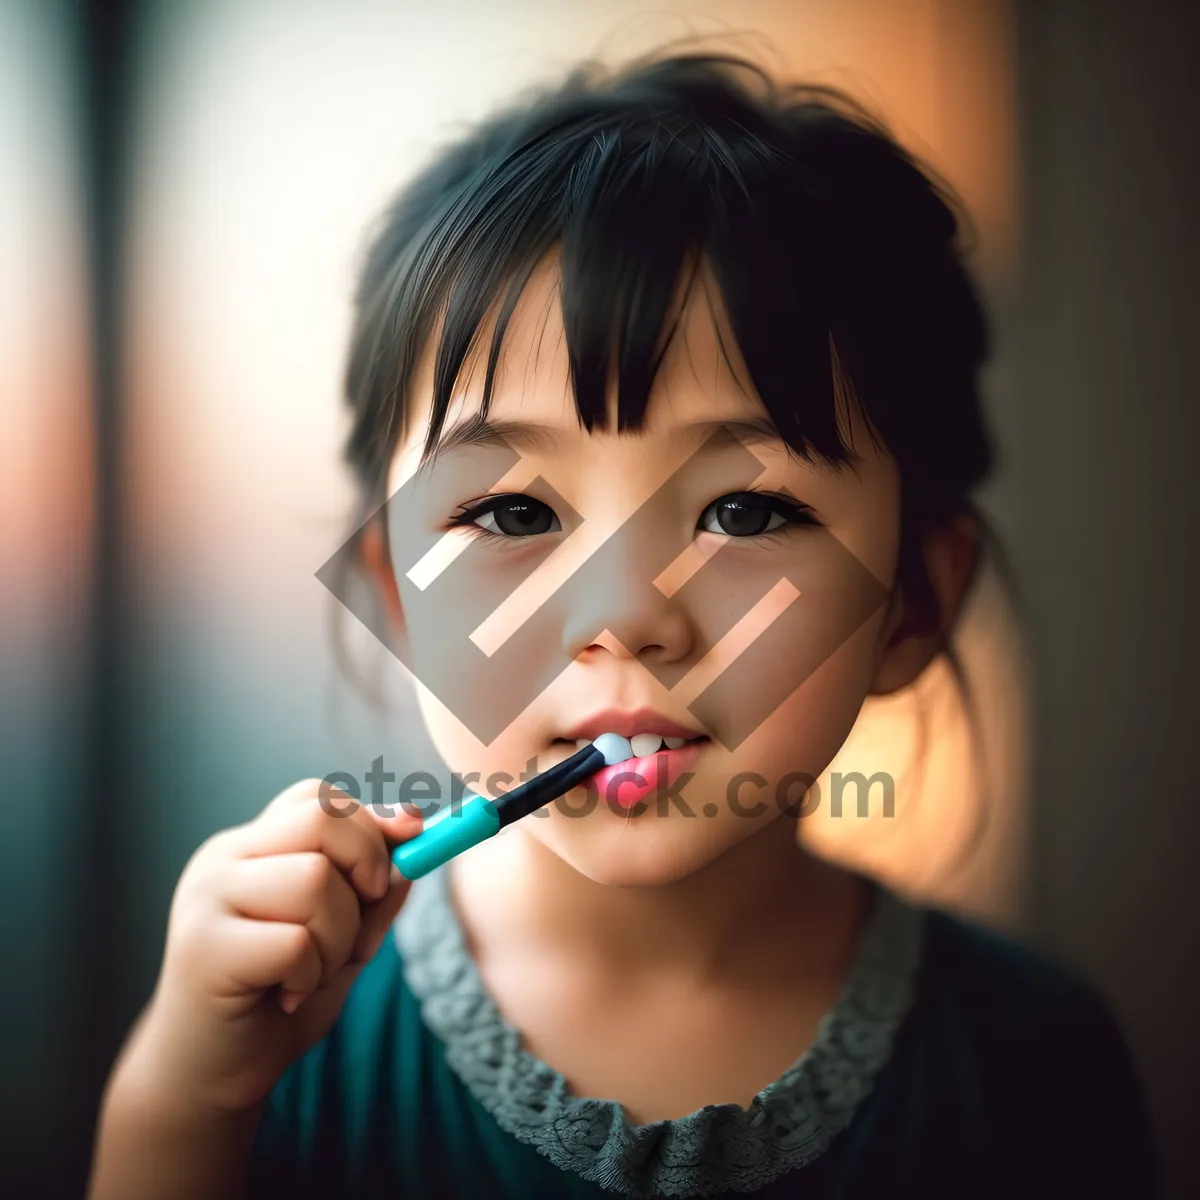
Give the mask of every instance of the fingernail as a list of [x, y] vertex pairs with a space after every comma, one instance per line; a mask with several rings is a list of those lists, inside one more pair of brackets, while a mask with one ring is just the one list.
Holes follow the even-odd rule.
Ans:
[[305, 993], [284, 990], [280, 996], [280, 1003], [281, 1007], [286, 1014], [292, 1014], [303, 1002], [307, 997]]

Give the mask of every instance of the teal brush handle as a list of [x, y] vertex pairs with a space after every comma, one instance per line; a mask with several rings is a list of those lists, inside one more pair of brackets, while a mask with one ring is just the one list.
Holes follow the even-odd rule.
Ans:
[[431, 817], [417, 836], [397, 847], [392, 854], [392, 861], [403, 876], [410, 880], [416, 880], [473, 846], [497, 833], [501, 827], [499, 814], [493, 802], [484, 797], [471, 795], [460, 805], [450, 804]]
[[461, 805], [450, 804], [430, 818], [416, 837], [396, 848], [391, 860], [405, 878], [415, 880], [439, 867], [457, 855], [499, 832], [501, 828], [525, 816], [562, 795], [604, 766], [612, 766], [632, 756], [629, 740], [614, 734], [602, 734], [594, 743], [590, 743], [566, 759], [493, 801], [477, 795], [468, 796]]

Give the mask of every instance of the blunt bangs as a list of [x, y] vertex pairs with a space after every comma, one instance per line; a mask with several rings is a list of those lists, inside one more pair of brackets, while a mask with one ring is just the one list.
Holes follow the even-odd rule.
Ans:
[[[750, 382], [784, 441], [801, 457], [841, 468], [857, 456], [844, 437], [846, 408], [855, 405], [908, 472], [907, 492], [929, 511], [946, 507], [986, 466], [986, 441], [972, 435], [968, 413], [975, 395], [975, 374], [986, 353], [985, 320], [955, 252], [956, 220], [944, 196], [875, 120], [832, 89], [776, 85], [758, 66], [730, 56], [696, 55], [640, 64], [608, 77], [591, 64], [574, 72], [561, 87], [500, 113], [447, 150], [398, 196], [370, 249], [357, 298], [358, 318], [347, 375], [347, 390], [357, 416], [347, 453], [376, 502], [398, 437], [407, 433], [411, 382], [419, 358], [435, 332], [433, 404], [423, 455], [434, 453], [460, 372], [492, 323], [481, 412], [487, 413], [505, 331], [528, 280], [548, 252], [559, 252], [559, 290], [575, 405], [584, 429], [606, 428], [609, 387], [615, 376], [618, 431], [637, 430], [686, 299], [707, 267]], [[734, 378], [743, 378], [722, 339], [721, 348]]]

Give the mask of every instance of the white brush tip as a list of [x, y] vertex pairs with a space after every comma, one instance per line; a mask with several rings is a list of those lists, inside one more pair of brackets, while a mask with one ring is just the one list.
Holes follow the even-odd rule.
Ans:
[[614, 766], [633, 757], [633, 750], [629, 740], [614, 733], [604, 733], [594, 739], [592, 744], [604, 755], [606, 765]]

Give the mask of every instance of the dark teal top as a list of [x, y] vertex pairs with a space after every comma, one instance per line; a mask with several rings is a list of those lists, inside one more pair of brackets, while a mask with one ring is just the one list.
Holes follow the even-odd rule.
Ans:
[[1160, 1196], [1158, 1163], [1141, 1089], [1126, 1042], [1094, 988], [1033, 950], [942, 911], [912, 908], [880, 887], [844, 995], [822, 1023], [813, 1047], [750, 1106], [713, 1105], [681, 1119], [630, 1127], [616, 1102], [572, 1097], [560, 1076], [520, 1048], [519, 1033], [502, 1020], [470, 960], [445, 886], [445, 868], [415, 885], [395, 930], [357, 980], [332, 1032], [286, 1071], [268, 1100], [254, 1149], [248, 1196], [397, 1200], [690, 1195], [833, 1200], [902, 1196], [976, 1198], [1121, 1196], [1126, 1200]]

